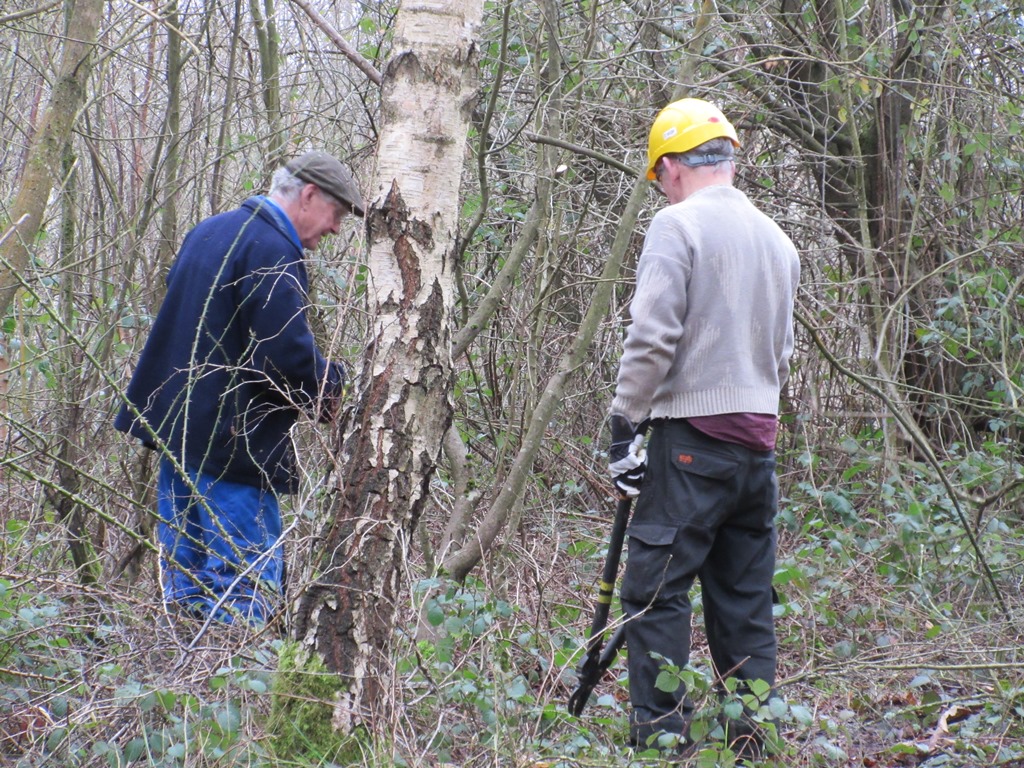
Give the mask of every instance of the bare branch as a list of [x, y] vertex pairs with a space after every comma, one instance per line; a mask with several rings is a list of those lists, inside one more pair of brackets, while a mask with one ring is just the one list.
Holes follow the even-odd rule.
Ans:
[[35, 8], [28, 9], [9, 14], [4, 16], [0, 16], [0, 25], [5, 24], [28, 17], [45, 13], [61, 5], [60, 0], [48, 3]]
[[599, 161], [616, 169], [629, 176], [634, 177], [640, 174], [638, 170], [627, 165], [608, 155], [584, 146], [556, 138], [529, 133], [523, 135], [530, 141], [537, 143], [546, 144], [564, 149]]
[[321, 16], [306, 0], [290, 0], [296, 5], [303, 10], [313, 22], [317, 26], [325, 33], [344, 55], [364, 73], [374, 83], [379, 86], [382, 84], [382, 75], [369, 61], [355, 50], [328, 21]]

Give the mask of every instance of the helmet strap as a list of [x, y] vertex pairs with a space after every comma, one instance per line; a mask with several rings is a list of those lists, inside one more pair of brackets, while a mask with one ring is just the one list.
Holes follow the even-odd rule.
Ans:
[[713, 153], [703, 153], [705, 154], [692, 155], [684, 154], [676, 155], [676, 159], [688, 167], [712, 166], [723, 162], [732, 161], [735, 159], [734, 155], [729, 155]]

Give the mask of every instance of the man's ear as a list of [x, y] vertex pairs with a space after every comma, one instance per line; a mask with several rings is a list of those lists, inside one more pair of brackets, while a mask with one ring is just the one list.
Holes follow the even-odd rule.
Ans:
[[306, 183], [300, 191], [300, 200], [303, 204], [307, 204], [318, 194], [319, 190], [317, 186], [311, 183]]

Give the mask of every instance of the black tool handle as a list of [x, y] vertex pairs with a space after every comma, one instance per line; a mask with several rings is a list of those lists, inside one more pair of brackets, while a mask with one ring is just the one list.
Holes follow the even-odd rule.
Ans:
[[615, 634], [616, 646], [609, 657], [602, 653], [604, 631], [607, 625], [618, 568], [624, 543], [632, 499], [626, 495], [619, 498], [600, 582], [596, 608], [588, 637], [586, 654], [578, 669], [578, 686], [568, 701], [568, 711], [577, 717], [582, 711], [601, 676], [610, 664], [622, 643], [621, 626]]
[[[609, 667], [624, 642], [624, 633], [622, 625], [617, 629], [603, 654], [602, 647], [613, 595], [631, 509], [632, 496], [620, 495], [618, 502], [600, 582], [596, 607], [587, 642], [587, 651], [578, 668], [578, 686], [568, 700], [568, 711], [577, 717], [582, 711], [601, 676]], [[650, 425], [650, 419], [645, 419], [636, 430], [637, 434], [645, 433]]]
[[607, 624], [628, 523], [632, 499], [625, 496], [620, 498], [617, 507], [600, 582], [598, 586], [597, 604], [589, 635], [589, 644], [592, 645], [596, 642], [599, 646], [603, 638], [603, 631]]

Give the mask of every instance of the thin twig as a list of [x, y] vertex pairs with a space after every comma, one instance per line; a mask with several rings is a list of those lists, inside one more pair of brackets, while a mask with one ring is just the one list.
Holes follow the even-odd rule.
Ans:
[[4, 232], [0, 237], [0, 245], [7, 241], [7, 239], [17, 232], [18, 227], [29, 218], [29, 214], [25, 213]]

